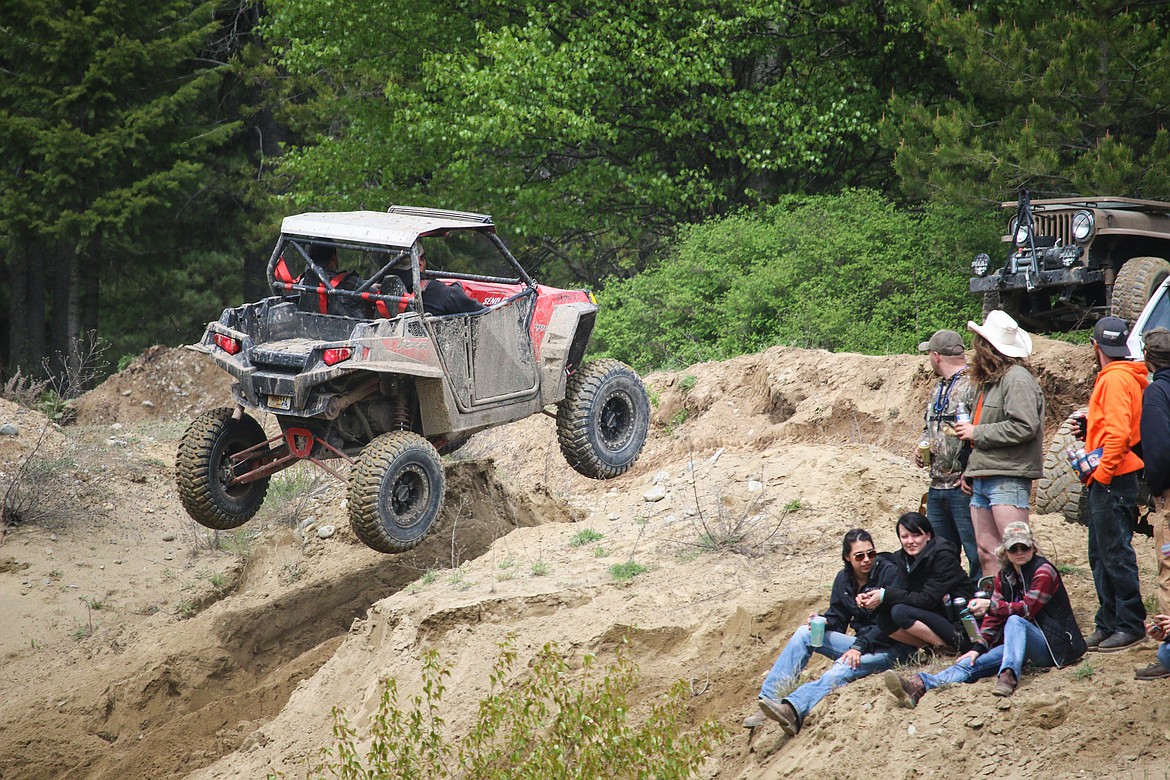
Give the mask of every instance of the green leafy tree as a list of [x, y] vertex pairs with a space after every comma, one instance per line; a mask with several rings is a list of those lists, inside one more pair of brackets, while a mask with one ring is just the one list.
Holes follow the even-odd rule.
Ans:
[[923, 49], [902, 3], [781, 2], [777, 0], [711, 0], [682, 4], [648, 0], [620, 4], [601, 0], [562, 0], [525, 7], [491, 0], [441, 0], [435, 3], [273, 0], [270, 35], [284, 42], [283, 60], [295, 74], [315, 76], [320, 136], [288, 155], [282, 169], [296, 186], [288, 195], [295, 209], [414, 202], [497, 214], [541, 278], [598, 281], [602, 276], [627, 274], [643, 265], [678, 221], [693, 221], [790, 192], [834, 190], [848, 184], [885, 183], [889, 157], [876, 143], [888, 93], [895, 88], [920, 91], [932, 81], [930, 64], [906, 53]]
[[849, 191], [839, 196], [791, 196], [762, 211], [717, 219], [685, 228], [658, 265], [632, 278], [608, 283], [600, 297], [601, 309], [592, 348], [641, 369], [671, 368], [758, 351], [776, 344], [875, 354], [911, 352], [927, 333], [942, 327], [956, 328], [979, 313], [977, 301], [967, 292], [970, 259], [976, 251], [992, 249], [998, 238], [989, 213], [936, 204], [919, 213], [901, 210], [873, 191]]
[[901, 92], [893, 99], [890, 143], [898, 145], [895, 168], [908, 195], [956, 200], [1009, 198], [1019, 186], [1047, 195], [1092, 194], [1170, 198], [1170, 138], [1165, 127], [1170, 114], [1170, 6], [1164, 3], [1078, 2], [1067, 0], [1039, 3], [1014, 0], [974, 3], [931, 0], [923, 3], [925, 28], [955, 86], [937, 101]]
[[46, 355], [75, 353], [81, 334], [98, 329], [101, 282], [105, 275], [125, 277], [174, 260], [173, 238], [187, 238], [191, 215], [206, 217], [201, 198], [217, 186], [209, 160], [237, 129], [237, 122], [214, 115], [222, 67], [201, 57], [219, 25], [214, 16], [217, 3], [175, 0], [144, 4], [127, 0], [93, 0], [77, 3], [13, 0], [0, 6], [0, 147], [5, 163], [0, 172], [0, 244], [7, 276], [8, 362], [35, 368]]

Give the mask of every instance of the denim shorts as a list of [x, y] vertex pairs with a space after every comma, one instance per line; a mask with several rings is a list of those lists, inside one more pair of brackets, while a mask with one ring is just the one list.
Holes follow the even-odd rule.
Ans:
[[988, 509], [994, 505], [1008, 505], [1028, 510], [1032, 482], [1030, 478], [1002, 476], [972, 478], [973, 493], [969, 505], [974, 509]]

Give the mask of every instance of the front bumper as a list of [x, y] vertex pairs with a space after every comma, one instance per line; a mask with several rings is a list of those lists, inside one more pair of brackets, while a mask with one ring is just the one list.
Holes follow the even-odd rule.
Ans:
[[972, 277], [969, 282], [969, 290], [973, 293], [981, 293], [1016, 290], [1032, 290], [1036, 289], [1080, 286], [1104, 280], [1104, 272], [1099, 269], [1091, 269], [1081, 266], [1028, 273], [1022, 271], [1014, 273], [996, 273], [983, 277]]

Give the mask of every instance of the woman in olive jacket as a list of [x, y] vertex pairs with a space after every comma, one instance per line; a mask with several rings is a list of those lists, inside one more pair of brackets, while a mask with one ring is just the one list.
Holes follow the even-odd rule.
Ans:
[[972, 446], [961, 485], [971, 496], [970, 508], [982, 570], [986, 573], [999, 569], [994, 553], [1001, 543], [1003, 531], [1011, 522], [1027, 522], [1029, 518], [1029, 498], [1033, 480], [1043, 476], [1043, 436], [1044, 402], [1043, 393], [1026, 359], [1032, 352], [1031, 338], [1009, 315], [999, 309], [988, 314], [982, 326], [971, 321], [973, 356], [969, 373], [970, 381], [978, 387], [975, 409], [971, 410], [971, 421], [955, 423], [956, 436]]
[[935, 538], [929, 519], [917, 512], [908, 512], [899, 517], [896, 528], [902, 548], [893, 555], [893, 560], [905, 578], [905, 586], [887, 586], [879, 591], [861, 594], [857, 597], [859, 606], [869, 609], [878, 609], [877, 621], [880, 631], [892, 640], [916, 647], [928, 646], [950, 649], [958, 648], [965, 635], [954, 625], [945, 598], [960, 596], [969, 600], [973, 595], [972, 584], [961, 564], [957, 549], [947, 541]]

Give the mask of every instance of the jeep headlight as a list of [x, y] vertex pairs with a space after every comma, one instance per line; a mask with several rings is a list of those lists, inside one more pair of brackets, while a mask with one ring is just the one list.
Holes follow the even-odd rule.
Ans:
[[987, 274], [990, 264], [990, 256], [986, 253], [979, 253], [974, 258], [971, 264], [972, 273], [976, 276], [982, 277]]
[[1022, 224], [1013, 225], [1014, 241], [1017, 247], [1023, 247], [1029, 243], [1029, 230], [1027, 226]]
[[1075, 213], [1072, 219], [1072, 234], [1075, 242], [1082, 243], [1089, 239], [1093, 232], [1094, 228], [1094, 218], [1092, 212], [1086, 210], [1082, 210]]

